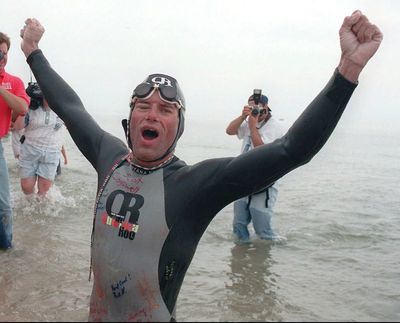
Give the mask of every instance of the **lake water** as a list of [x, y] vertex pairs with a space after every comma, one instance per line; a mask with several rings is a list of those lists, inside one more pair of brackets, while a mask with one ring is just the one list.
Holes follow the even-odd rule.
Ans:
[[[339, 126], [323, 149], [311, 162], [287, 175], [279, 181], [279, 192], [273, 224], [276, 231], [287, 240], [283, 243], [273, 244], [254, 239], [248, 246], [235, 246], [231, 235], [232, 205], [228, 205], [216, 217], [202, 238], [187, 274], [177, 304], [178, 321], [400, 321], [400, 164], [399, 133], [382, 131], [350, 133]], [[88, 316], [88, 306], [92, 283], [88, 281], [90, 245], [94, 201], [97, 187], [95, 173], [68, 136], [66, 146], [70, 161], [50, 192], [48, 201], [27, 200], [20, 190], [18, 172], [9, 141], [3, 142], [8, 162], [14, 210], [14, 249], [0, 253], [0, 321], [86, 321]], [[240, 141], [233, 137], [224, 134], [225, 122], [188, 122], [175, 154], [189, 164], [208, 158], [237, 155], [240, 149]], [[122, 138], [122, 133], [117, 116], [98, 117], [100, 124], [107, 130]]]

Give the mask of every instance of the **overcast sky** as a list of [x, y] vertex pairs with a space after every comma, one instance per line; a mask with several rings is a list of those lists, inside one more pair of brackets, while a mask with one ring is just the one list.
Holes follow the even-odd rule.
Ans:
[[97, 0], [18, 0], [6, 1], [2, 0], [0, 30], [8, 34], [12, 41], [7, 71], [21, 76], [25, 82], [29, 82], [29, 70], [20, 48], [19, 31], [27, 17], [36, 17], [47, 28], [40, 46], [51, 64], [77, 92], [91, 114], [127, 114], [129, 98], [134, 87], [149, 74], [157, 72], [169, 74], [177, 78], [185, 94], [187, 106], [187, 118], [230, 120], [240, 114], [241, 109], [254, 88], [261, 88], [270, 100], [270, 105], [275, 115], [288, 121], [294, 120], [327, 82], [338, 63], [340, 56], [338, 31], [344, 18], [356, 9], [362, 10], [384, 33], [384, 40], [380, 49], [360, 76], [360, 83], [343, 118], [343, 127], [364, 126], [390, 129], [400, 123], [399, 91], [400, 1], [379, 0], [365, 1], [346, 0], [340, 1], [318, 1], [192, 0], [145, 1]]

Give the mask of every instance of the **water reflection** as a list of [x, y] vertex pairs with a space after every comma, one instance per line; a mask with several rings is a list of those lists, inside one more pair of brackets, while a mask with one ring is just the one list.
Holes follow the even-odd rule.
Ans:
[[271, 256], [271, 249], [273, 245], [262, 241], [246, 245], [236, 245], [231, 250], [231, 272], [228, 272], [229, 282], [226, 287], [227, 289], [227, 298], [226, 302], [229, 318], [226, 320], [239, 321], [278, 321], [283, 319], [279, 314], [276, 290], [276, 274], [271, 271], [271, 267], [274, 262]]

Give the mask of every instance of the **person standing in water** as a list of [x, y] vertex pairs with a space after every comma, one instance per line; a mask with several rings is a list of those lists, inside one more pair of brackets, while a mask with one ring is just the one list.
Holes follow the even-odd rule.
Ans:
[[40, 196], [45, 196], [53, 184], [56, 176], [58, 166], [61, 156], [62, 143], [64, 139], [64, 123], [51, 109], [43, 95], [42, 91], [37, 83], [31, 82], [26, 90], [31, 99], [28, 112], [24, 117], [19, 117], [16, 121], [14, 126], [16, 130], [20, 129], [24, 129], [24, 133], [21, 142], [19, 163], [20, 167], [21, 187], [24, 194], [29, 195], [36, 193]]
[[[240, 115], [229, 123], [226, 132], [229, 135], [237, 135], [238, 139], [243, 140], [241, 154], [246, 153], [256, 147], [269, 143], [283, 136], [285, 132], [283, 124], [273, 117], [268, 102], [268, 97], [262, 94], [261, 89], [255, 89], [252, 94], [248, 99], [247, 105], [244, 106]], [[277, 200], [278, 192], [276, 182], [268, 185], [261, 190], [234, 202], [233, 232], [236, 244], [250, 243], [250, 234], [247, 226], [252, 222], [255, 232], [260, 239], [272, 241], [278, 241], [283, 239], [275, 233], [272, 227], [272, 219], [274, 206]]]
[[12, 237], [13, 233], [12, 224], [12, 211], [10, 199], [9, 182], [8, 168], [4, 154], [4, 148], [2, 144], [2, 140], [8, 133], [10, 128], [12, 116], [25, 115], [29, 103], [29, 99], [25, 92], [25, 87], [22, 80], [18, 77], [10, 74], [5, 71], [5, 67], [8, 61], [8, 54], [10, 47], [10, 38], [5, 34], [0, 31], [0, 250], [8, 249], [12, 247]]
[[127, 144], [102, 129], [85, 109], [79, 97], [73, 90], [51, 66], [38, 45], [45, 29], [37, 19], [27, 18], [21, 32], [22, 41], [21, 48], [49, 104], [64, 122], [75, 143], [97, 172], [98, 182], [92, 233], [91, 266], [94, 277], [93, 289], [90, 301], [89, 321], [176, 321], [176, 303], [183, 280], [203, 234], [216, 214], [231, 202], [254, 193], [310, 160], [323, 146], [333, 131], [357, 85], [360, 73], [377, 50], [383, 37], [378, 27], [370, 23], [365, 15], [357, 11], [345, 18], [340, 30], [340, 44], [342, 51], [339, 64], [325, 87], [310, 104], [283, 137], [237, 157], [217, 158], [205, 160], [194, 165], [188, 165], [174, 154], [175, 147], [184, 129], [186, 103], [179, 85], [175, 78], [165, 74], [151, 74], [135, 87], [131, 98], [128, 118], [123, 121]]

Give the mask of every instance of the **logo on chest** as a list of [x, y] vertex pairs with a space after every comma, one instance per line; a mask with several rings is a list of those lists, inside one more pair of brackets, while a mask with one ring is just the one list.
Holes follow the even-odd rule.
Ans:
[[1, 87], [7, 90], [12, 90], [12, 86], [10, 82], [2, 82], [1, 85]]
[[134, 240], [135, 236], [139, 229], [139, 225], [138, 222], [140, 214], [140, 210], [144, 203], [144, 199], [142, 195], [132, 193], [121, 190], [115, 190], [107, 198], [105, 207], [105, 211], [102, 215], [102, 223], [119, 229], [118, 236], [125, 239]]

